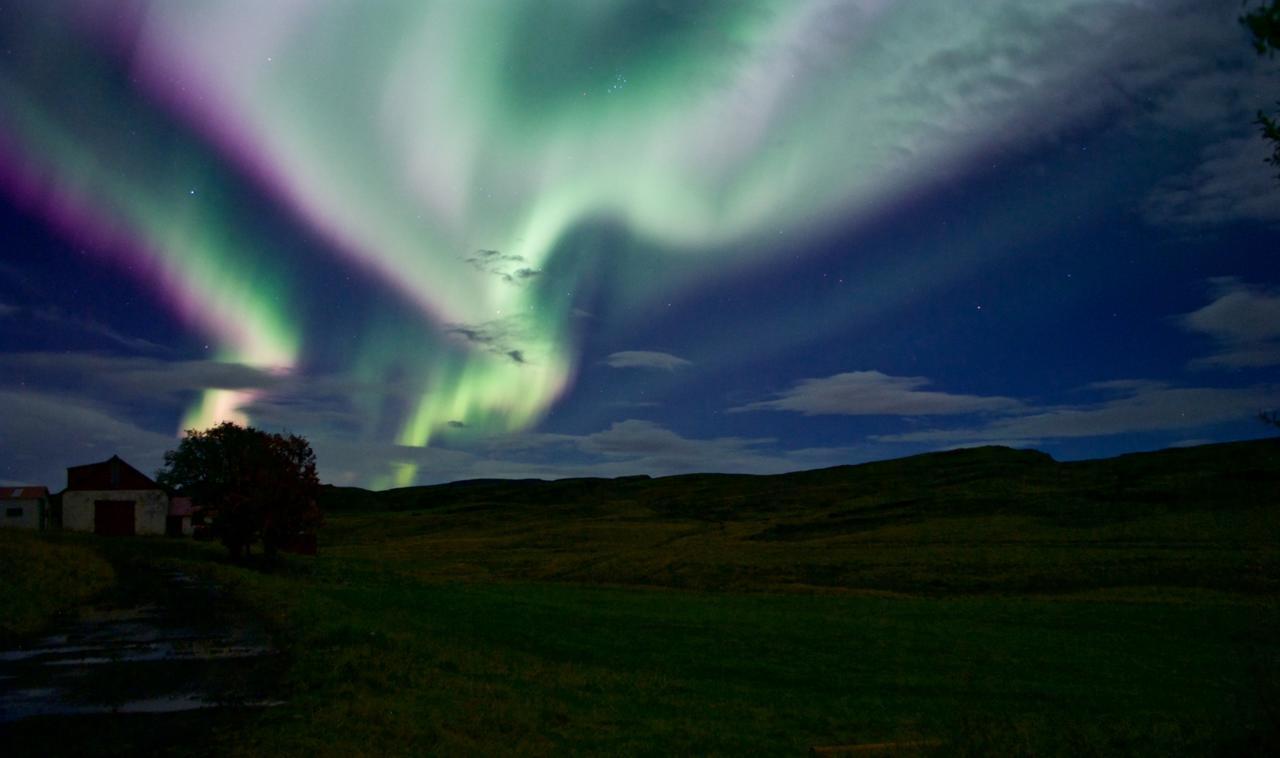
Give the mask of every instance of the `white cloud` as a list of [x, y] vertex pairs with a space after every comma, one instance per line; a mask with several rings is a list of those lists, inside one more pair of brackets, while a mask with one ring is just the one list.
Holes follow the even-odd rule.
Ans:
[[1021, 402], [1008, 397], [955, 394], [921, 389], [931, 383], [925, 377], [894, 377], [875, 371], [857, 371], [838, 374], [830, 377], [805, 379], [772, 399], [731, 408], [729, 412], [766, 411], [794, 411], [808, 416], [821, 415], [948, 415], [987, 412], [1011, 412], [1023, 407]]
[[690, 361], [668, 353], [653, 351], [621, 351], [610, 354], [605, 360], [606, 364], [614, 368], [634, 368], [657, 369], [671, 371], [686, 366], [692, 365]]
[[1262, 409], [1273, 407], [1280, 398], [1280, 388], [1269, 386], [1242, 388], [1179, 388], [1148, 382], [1103, 384], [1117, 395], [1095, 403], [1045, 407], [1020, 415], [997, 419], [980, 425], [949, 429], [938, 429], [879, 436], [873, 439], [883, 442], [955, 442], [1013, 440], [1035, 440], [1094, 437], [1131, 433], [1195, 429], [1253, 417]]
[[775, 442], [772, 438], [744, 439], [740, 438], [689, 439], [650, 421], [632, 419], [614, 423], [606, 430], [581, 437], [574, 443], [581, 452], [619, 458], [643, 458], [664, 462], [668, 466], [682, 467], [694, 462], [740, 460], [757, 456], [753, 449]]
[[1192, 367], [1214, 367], [1241, 368], [1280, 365], [1280, 291], [1247, 284], [1235, 278], [1219, 278], [1212, 281], [1215, 298], [1211, 303], [1193, 312], [1179, 317], [1178, 321], [1187, 330], [1208, 336], [1217, 343], [1217, 351], [1193, 362]]

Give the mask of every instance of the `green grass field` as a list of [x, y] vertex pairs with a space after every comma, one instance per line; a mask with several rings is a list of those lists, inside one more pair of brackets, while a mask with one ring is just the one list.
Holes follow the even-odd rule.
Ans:
[[[177, 565], [210, 575], [273, 629], [289, 661], [278, 686], [288, 706], [250, 713], [171, 719], [144, 748], [159, 749], [166, 728], [186, 735], [177, 752], [316, 754], [804, 754], [810, 747], [898, 743], [890, 754], [1159, 755], [1248, 754], [1280, 748], [1280, 565], [1280, 444], [1267, 441], [1060, 465], [1034, 453], [981, 449], [778, 477], [691, 477], [543, 483], [483, 482], [377, 493], [331, 489], [318, 558], [289, 557], [272, 572], [226, 564], [216, 545], [159, 540], [109, 540], [61, 535], [43, 540], [50, 550], [93, 550], [118, 566]], [[72, 751], [72, 737], [43, 735], [33, 723], [18, 730], [19, 744]], [[120, 722], [115, 744], [136, 746], [136, 727]]]

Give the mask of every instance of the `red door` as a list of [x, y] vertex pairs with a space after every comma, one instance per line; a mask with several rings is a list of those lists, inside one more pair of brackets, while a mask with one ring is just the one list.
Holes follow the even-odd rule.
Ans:
[[97, 500], [95, 504], [94, 517], [95, 533], [100, 535], [131, 536], [135, 534], [134, 523], [134, 501]]

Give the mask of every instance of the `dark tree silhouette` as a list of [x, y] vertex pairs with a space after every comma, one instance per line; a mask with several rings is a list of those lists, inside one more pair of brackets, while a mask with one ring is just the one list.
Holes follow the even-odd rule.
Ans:
[[212, 520], [213, 527], [234, 558], [238, 559], [259, 539], [268, 557], [274, 557], [276, 550], [301, 532], [310, 531], [320, 524], [321, 516], [316, 501], [319, 485], [314, 454], [305, 438], [294, 435], [285, 436], [225, 422], [206, 431], [188, 430], [177, 449], [165, 453], [165, 464], [156, 477], [158, 482], [191, 497]]
[[1259, 420], [1263, 423], [1280, 429], [1280, 411], [1259, 412], [1258, 416]]
[[[1258, 54], [1272, 57], [1276, 51], [1280, 49], [1280, 0], [1271, 0], [1240, 17], [1240, 21], [1251, 33], [1253, 46]], [[1280, 169], [1280, 119], [1259, 109], [1256, 120], [1264, 139], [1272, 143], [1273, 151], [1267, 162]]]

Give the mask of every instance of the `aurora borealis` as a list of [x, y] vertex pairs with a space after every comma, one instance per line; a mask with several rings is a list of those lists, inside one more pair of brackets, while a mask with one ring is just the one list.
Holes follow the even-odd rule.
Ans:
[[[1257, 324], [1280, 303], [1275, 237], [1280, 198], [1249, 120], [1275, 93], [1277, 65], [1251, 55], [1232, 3], [1159, 0], [665, 2], [661, 0], [520, 2], [69, 1], [16, 4], [0, 20], [0, 186], [6, 232], [0, 303], [1, 402], [20, 408], [0, 430], [1, 480], [52, 479], [81, 457], [131, 451], [145, 469], [182, 429], [230, 419], [307, 434], [328, 480], [382, 487], [482, 475], [553, 475], [804, 468], [975, 442], [1038, 444], [1067, 457], [1265, 433], [1249, 416], [1274, 404], [1280, 332]], [[74, 445], [76, 418], [92, 420], [101, 433]]]

